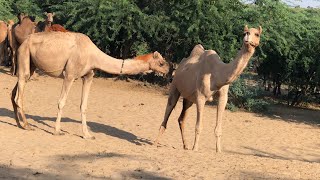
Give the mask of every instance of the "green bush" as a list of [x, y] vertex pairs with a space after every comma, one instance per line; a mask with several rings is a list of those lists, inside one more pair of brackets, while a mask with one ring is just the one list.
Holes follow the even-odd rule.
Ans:
[[257, 87], [251, 87], [247, 85], [244, 79], [240, 77], [235, 82], [231, 84], [229, 92], [229, 100], [227, 106], [228, 110], [235, 111], [239, 109], [237, 108], [244, 109], [254, 112], [260, 112], [267, 111], [268, 109], [269, 102], [268, 102], [263, 99], [261, 99], [262, 94], [262, 90], [255, 88]]

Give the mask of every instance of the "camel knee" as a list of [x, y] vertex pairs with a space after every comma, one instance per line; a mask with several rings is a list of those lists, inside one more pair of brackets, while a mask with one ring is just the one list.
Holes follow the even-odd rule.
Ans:
[[184, 125], [184, 117], [179, 117], [178, 120], [179, 125], [182, 126]]
[[17, 107], [22, 108], [22, 100], [20, 97], [19, 99], [17, 95], [14, 99], [14, 101]]
[[22, 81], [26, 83], [27, 81], [30, 77], [30, 73], [19, 73], [18, 75], [19, 81]]
[[80, 111], [82, 115], [86, 115], [87, 109], [86, 107], [80, 106]]
[[199, 135], [201, 133], [202, 129], [201, 127], [196, 127], [195, 132], [196, 135]]
[[167, 128], [167, 124], [166, 123], [162, 123], [160, 127], [160, 129], [164, 129], [162, 128], [166, 129]]
[[58, 103], [58, 109], [61, 110], [62, 110], [65, 105], [65, 100], [60, 100]]
[[220, 130], [215, 130], [215, 136], [217, 137], [221, 137], [222, 135], [222, 131]]

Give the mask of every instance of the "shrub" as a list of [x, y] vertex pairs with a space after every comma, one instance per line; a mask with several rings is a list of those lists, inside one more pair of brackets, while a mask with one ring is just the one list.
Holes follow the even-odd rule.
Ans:
[[251, 86], [251, 87], [247, 85], [244, 79], [240, 77], [236, 81], [231, 84], [229, 91], [229, 101], [227, 105], [227, 108], [232, 111], [236, 111], [239, 108], [249, 110], [247, 111], [258, 112], [267, 111], [268, 109], [269, 102], [268, 102], [261, 98], [262, 92], [261, 90]]

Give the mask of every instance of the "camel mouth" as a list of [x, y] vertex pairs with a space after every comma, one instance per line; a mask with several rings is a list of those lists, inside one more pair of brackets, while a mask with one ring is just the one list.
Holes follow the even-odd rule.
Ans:
[[257, 46], [255, 43], [247, 41], [245, 41], [245, 44], [248, 45], [252, 46], [254, 48], [258, 47]]

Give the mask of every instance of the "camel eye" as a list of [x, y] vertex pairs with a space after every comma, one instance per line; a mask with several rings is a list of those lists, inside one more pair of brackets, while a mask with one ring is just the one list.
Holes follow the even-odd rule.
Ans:
[[261, 36], [257, 33], [254, 35], [257, 37]]
[[243, 35], [245, 36], [246, 35], [250, 35], [250, 33], [248, 32], [244, 32]]

